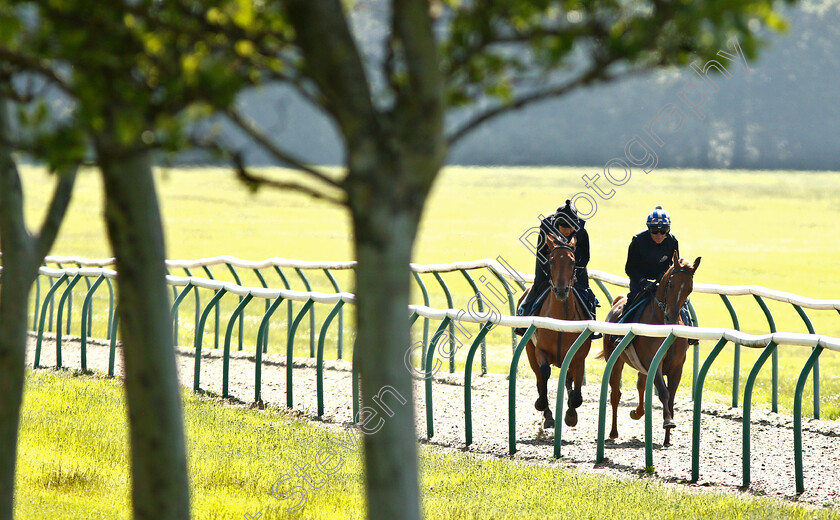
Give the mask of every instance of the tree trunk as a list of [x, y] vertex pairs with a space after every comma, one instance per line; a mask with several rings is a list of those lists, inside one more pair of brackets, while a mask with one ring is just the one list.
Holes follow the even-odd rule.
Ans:
[[134, 518], [138, 520], [183, 520], [191, 517], [181, 397], [177, 376], [169, 308], [170, 304], [165, 279], [165, 252], [162, 225], [149, 158], [145, 155], [119, 156], [102, 152], [100, 147], [100, 159], [106, 195], [105, 209], [108, 233], [116, 259], [120, 322], [124, 347], [125, 383], [129, 421], [132, 464], [132, 491]]
[[29, 290], [34, 279], [28, 255], [22, 252], [14, 252], [14, 245], [4, 234], [2, 242], [3, 256], [3, 277], [0, 286], [0, 394], [2, 398], [0, 402], [0, 519], [9, 520], [13, 519], [15, 471], [19, 422], [24, 383], [24, 364]]
[[38, 272], [38, 267], [51, 247], [69, 203], [76, 176], [76, 168], [74, 167], [60, 175], [39, 236], [31, 236], [25, 226], [22, 186], [8, 141], [9, 125], [5, 101], [0, 97], [0, 248], [3, 252], [2, 260], [3, 268], [0, 290], [0, 495], [0, 520], [12, 520], [14, 512], [14, 493], [18, 432], [24, 382], [24, 368], [27, 334], [29, 292]]
[[[412, 380], [404, 364], [404, 354], [410, 343], [407, 307], [409, 302], [410, 276], [409, 264], [418, 224], [419, 210], [399, 201], [397, 182], [380, 171], [378, 176], [381, 184], [393, 184], [377, 191], [372, 182], [359, 189], [366, 195], [350, 190], [350, 202], [355, 235], [356, 258], [357, 332], [356, 346], [362, 354], [355, 357], [359, 365], [364, 407], [374, 410], [384, 422], [376, 432], [365, 432], [365, 452], [367, 515], [370, 520], [388, 519], [418, 520], [420, 516], [417, 455]], [[378, 419], [372, 418], [366, 424], [375, 427]], [[390, 393], [392, 388], [400, 398]], [[376, 203], [360, 202], [372, 200]]]
[[5, 144], [9, 128], [7, 118], [5, 100], [0, 98], [0, 248], [4, 253], [2, 257], [3, 271], [0, 286], [0, 397], [0, 480], [0, 519], [12, 520], [14, 512], [14, 494], [18, 433], [24, 383], [24, 370], [29, 290], [37, 272], [34, 243], [24, 227], [22, 186], [9, 147]]

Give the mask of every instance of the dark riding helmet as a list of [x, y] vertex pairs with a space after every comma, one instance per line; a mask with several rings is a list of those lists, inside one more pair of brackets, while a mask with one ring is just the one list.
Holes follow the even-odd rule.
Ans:
[[557, 217], [556, 223], [561, 224], [566, 224], [565, 227], [572, 227], [576, 229], [580, 228], [582, 226], [582, 222], [578, 216], [577, 211], [571, 203], [571, 200], [566, 200], [565, 204], [558, 207], [555, 214]]
[[653, 211], [648, 215], [647, 220], [647, 227], [665, 227], [670, 228], [671, 224], [671, 220], [669, 214], [665, 211], [661, 205], [657, 205]]

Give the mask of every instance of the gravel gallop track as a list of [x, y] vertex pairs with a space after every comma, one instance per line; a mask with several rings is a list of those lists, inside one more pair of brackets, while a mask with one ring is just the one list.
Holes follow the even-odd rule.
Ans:
[[[840, 507], [840, 423], [803, 419], [803, 430], [805, 493], [796, 497], [794, 482], [793, 417], [764, 410], [752, 410], [752, 493], [782, 497], [820, 506]], [[563, 458], [558, 462], [552, 460], [554, 431], [540, 428], [542, 415], [532, 407], [536, 396], [533, 380], [522, 378], [517, 385], [517, 452], [514, 458], [541, 463], [550, 463], [602, 474], [639, 475], [644, 467], [644, 420], [634, 421], [628, 416], [637, 399], [634, 387], [624, 389], [619, 415], [619, 439], [606, 445], [607, 463], [595, 465], [599, 385], [589, 384], [583, 388], [584, 405], [578, 410], [579, 422], [575, 428], [563, 427]], [[742, 477], [741, 410], [703, 403], [699, 486], [715, 486], [724, 489], [739, 489]], [[473, 424], [473, 443], [467, 451], [508, 458], [508, 379], [503, 375], [489, 374], [482, 377], [474, 376], [472, 388]], [[464, 399], [463, 376], [447, 374], [433, 383], [434, 437], [426, 441], [424, 390], [420, 381], [415, 384], [415, 403], [418, 439], [429, 444], [464, 450]], [[657, 399], [654, 403], [654, 462], [657, 476], [664, 481], [686, 484], [690, 478], [691, 424], [692, 405], [686, 388], [681, 388], [677, 395], [676, 410], [677, 429], [672, 434], [672, 447], [662, 448], [661, 410]], [[351, 376], [349, 362], [325, 361], [325, 421], [342, 424], [351, 419]], [[314, 359], [294, 358], [294, 407], [312, 418], [317, 413]], [[234, 352], [230, 359], [230, 394], [245, 403], [254, 401], [254, 353]], [[264, 402], [283, 406], [285, 402], [285, 355], [269, 354], [263, 357], [262, 396]], [[202, 354], [201, 389], [221, 394], [222, 351], [205, 348]], [[88, 368], [107, 374], [109, 348], [103, 341], [88, 342]], [[192, 389], [194, 368], [193, 348], [177, 347], [180, 383]], [[80, 368], [79, 338], [64, 339], [62, 353], [65, 368]], [[45, 337], [40, 365], [48, 367], [55, 365], [55, 344], [52, 337]], [[35, 338], [30, 336], [26, 361], [30, 366], [34, 356]], [[552, 411], [554, 406], [557, 368], [549, 383]], [[118, 347], [117, 372], [122, 374], [122, 355]], [[555, 412], [559, 425], [563, 416]], [[529, 370], [523, 361], [520, 371]], [[608, 415], [606, 428], [611, 427]]]

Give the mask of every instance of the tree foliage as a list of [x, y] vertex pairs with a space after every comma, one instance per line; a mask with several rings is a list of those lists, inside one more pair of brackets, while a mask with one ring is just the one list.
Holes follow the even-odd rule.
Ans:
[[[173, 151], [198, 146], [228, 157], [242, 179], [257, 187], [268, 183], [348, 205], [353, 223], [357, 257], [358, 333], [356, 348], [365, 400], [387, 385], [404, 395], [411, 395], [411, 380], [403, 365], [403, 350], [410, 344], [405, 312], [409, 290], [408, 264], [424, 203], [450, 146], [482, 124], [512, 110], [596, 84], [662, 67], [709, 59], [734, 36], [747, 56], [754, 57], [761, 43], [755, 35], [761, 28], [782, 28], [772, 0], [393, 0], [361, 0], [356, 3], [328, 0], [112, 1], [94, 5], [76, 0], [0, 1], [0, 77], [5, 96], [25, 103], [17, 119], [23, 131], [16, 145], [55, 166], [80, 160], [93, 148], [96, 160], [110, 164], [158, 149]], [[333, 120], [345, 144], [347, 168], [337, 176], [303, 163], [263, 128], [243, 116], [235, 100], [243, 91], [277, 84], [286, 86]], [[390, 418], [377, 434], [365, 438], [368, 515], [372, 518], [419, 518], [419, 504], [413, 410], [409, 407]], [[315, 183], [299, 184], [268, 179], [249, 170], [240, 146], [213, 129], [220, 119], [232, 123], [241, 135], [265, 149], [273, 158], [307, 174]], [[373, 36], [362, 34], [361, 12], [383, 29]], [[56, 90], [65, 103], [48, 106], [43, 89]]]

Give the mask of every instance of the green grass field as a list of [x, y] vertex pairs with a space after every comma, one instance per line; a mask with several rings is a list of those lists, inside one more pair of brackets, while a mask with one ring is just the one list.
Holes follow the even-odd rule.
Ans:
[[[591, 268], [621, 274], [630, 236], [642, 229], [645, 215], [659, 202], [671, 213], [684, 257], [704, 257], [696, 280], [709, 283], [756, 284], [818, 298], [840, 297], [838, 233], [840, 229], [840, 173], [681, 171], [659, 171], [637, 175], [599, 206], [597, 215], [587, 224], [592, 240]], [[421, 449], [423, 499], [427, 518], [467, 518], [500, 519], [544, 516], [586, 518], [830, 518], [838, 515], [740, 495], [689, 492], [645, 479], [615, 479], [579, 474], [549, 463], [541, 466]], [[127, 441], [123, 395], [120, 382], [41, 371], [28, 374], [22, 426], [16, 513], [20, 518], [128, 518], [130, 509]], [[263, 190], [253, 195], [222, 169], [159, 171], [159, 190], [166, 228], [168, 259], [189, 259], [227, 254], [254, 261], [274, 256], [310, 260], [352, 260], [351, 232], [345, 211], [296, 195]], [[295, 464], [311, 461], [320, 447], [337, 434], [277, 411], [252, 411], [230, 408], [185, 392], [191, 479], [196, 519], [239, 518], [262, 511], [265, 519], [288, 516], [268, 492], [272, 483]], [[533, 270], [533, 256], [517, 239], [570, 195], [584, 188], [580, 176], [596, 169], [517, 169], [449, 168], [437, 183], [424, 218], [414, 257], [417, 263], [437, 263], [501, 256], [522, 272]], [[83, 174], [53, 254], [110, 257], [101, 216], [101, 186], [93, 171]], [[354, 453], [295, 517], [306, 518], [363, 518], [362, 464]], [[840, 357], [829, 351], [822, 358], [823, 417], [840, 417]], [[24, 170], [28, 219], [39, 222], [52, 183], [40, 170]], [[790, 409], [793, 385], [807, 353], [805, 348], [784, 348], [780, 355], [781, 406]], [[730, 402], [731, 352], [723, 354], [708, 378], [705, 401]], [[489, 370], [506, 372], [511, 358], [509, 331], [495, 329], [488, 337]], [[698, 295], [693, 299], [702, 325], [730, 326], [729, 315], [717, 297]], [[744, 331], [766, 332], [765, 318], [750, 296], [733, 298]], [[800, 319], [789, 306], [770, 304], [780, 330], [805, 331]], [[811, 312], [816, 331], [840, 337], [840, 316], [825, 312]], [[191, 345], [194, 332], [192, 296], [181, 309], [179, 344]], [[272, 327], [270, 351], [284, 351], [285, 311], [282, 306]], [[454, 292], [456, 306], [464, 306], [471, 293], [458, 273], [443, 276]], [[106, 290], [95, 298], [94, 336], [105, 337]], [[254, 302], [247, 315], [245, 345], [253, 345], [262, 303]], [[294, 354], [309, 355], [308, 327], [304, 320]], [[757, 384], [757, 401], [769, 401], [769, 367]], [[435, 307], [445, 306], [444, 296], [431, 277], [425, 277]], [[346, 358], [352, 347], [352, 308], [348, 306], [344, 336]], [[74, 294], [73, 332], [79, 334], [79, 303], [84, 295], [82, 283]], [[599, 381], [604, 361], [588, 362], [589, 381]], [[324, 275], [312, 275], [313, 289], [332, 290]], [[746, 351], [742, 360], [742, 384], [756, 354]], [[327, 357], [335, 357], [336, 331], [330, 328]], [[223, 299], [223, 324], [237, 300]], [[335, 273], [344, 288], [353, 290], [347, 273]], [[209, 325], [204, 338], [204, 347], [214, 344]], [[320, 324], [328, 310], [318, 306], [316, 324]], [[519, 377], [532, 377], [523, 359]], [[270, 284], [280, 287], [279, 278], [266, 271]], [[635, 376], [627, 371], [625, 384], [632, 388]], [[245, 284], [258, 285], [252, 274], [243, 278]], [[810, 408], [810, 391], [806, 386], [806, 414]], [[215, 276], [232, 278], [217, 268]], [[458, 352], [459, 368], [466, 353]], [[205, 304], [211, 293], [201, 292]]]
[[[586, 224], [592, 240], [590, 268], [622, 275], [629, 237], [643, 228], [646, 214], [659, 202], [669, 211], [685, 258], [703, 257], [696, 281], [736, 285], [754, 284], [816, 298], [840, 298], [840, 241], [830, 239], [840, 235], [840, 173], [664, 170], [635, 174], [626, 185], [615, 187], [615, 196], [599, 203], [596, 215]], [[352, 260], [352, 235], [346, 211], [300, 195], [263, 189], [254, 195], [222, 169], [191, 169], [159, 171], [159, 191], [166, 229], [169, 259], [192, 259], [226, 254], [253, 261], [273, 256], [309, 260]], [[518, 238], [538, 224], [537, 215], [551, 212], [569, 196], [585, 189], [580, 175], [596, 171], [592, 168], [448, 168], [436, 184], [422, 222], [414, 258], [417, 263], [441, 263], [501, 256], [519, 271], [533, 272], [534, 257]], [[92, 171], [82, 175], [53, 254], [110, 257], [101, 214], [101, 189], [98, 176]], [[840, 355], [827, 351], [821, 358], [822, 418], [840, 417]], [[780, 349], [780, 406], [790, 411], [794, 386], [809, 349], [786, 346]], [[728, 346], [707, 378], [708, 401], [731, 402], [732, 352]], [[28, 217], [37, 223], [50, 194], [50, 181], [41, 170], [24, 170]], [[701, 325], [730, 327], [731, 319], [719, 297], [697, 293], [692, 297]], [[495, 372], [507, 372], [511, 357], [509, 330], [496, 329], [488, 335], [488, 368]], [[760, 334], [768, 331], [766, 319], [752, 296], [732, 297], [743, 330]], [[804, 324], [790, 305], [767, 301], [779, 330], [806, 332]], [[179, 344], [192, 345], [195, 331], [194, 300], [191, 295], [183, 304], [179, 322]], [[817, 332], [840, 337], [840, 317], [834, 311], [809, 311]], [[285, 352], [286, 311], [283, 305], [272, 322], [270, 351]], [[472, 292], [458, 272], [442, 275], [453, 291], [455, 307], [464, 307]], [[263, 307], [254, 301], [246, 314], [245, 348], [252, 348]], [[105, 337], [105, 289], [96, 294], [94, 336]], [[434, 307], [446, 307], [444, 295], [432, 276], [423, 275]], [[294, 354], [309, 355], [308, 319], [301, 323]], [[756, 403], [769, 403], [769, 363], [758, 381]], [[352, 346], [353, 308], [345, 307], [345, 355], [348, 359]], [[744, 348], [740, 374], [742, 386], [758, 352]], [[325, 275], [317, 271], [309, 276], [314, 290], [333, 291]], [[337, 329], [334, 323], [327, 337], [327, 358], [336, 357]], [[222, 299], [222, 330], [238, 299], [229, 296]], [[592, 360], [587, 366], [590, 380], [600, 380], [604, 362]], [[353, 290], [348, 271], [335, 272], [343, 289]], [[316, 337], [328, 307], [316, 306]], [[806, 386], [804, 413], [812, 413], [811, 383]], [[264, 271], [265, 277], [274, 287], [282, 287], [276, 272]], [[204, 346], [212, 345], [213, 314], [204, 335]], [[608, 305], [606, 297], [593, 287], [603, 303], [598, 316], [604, 318]], [[257, 277], [244, 273], [243, 284], [258, 286]], [[212, 271], [218, 278], [233, 279], [221, 266]], [[305, 288], [293, 272], [288, 272], [294, 289]], [[462, 368], [467, 349], [458, 351], [457, 366]], [[200, 291], [202, 305], [210, 299], [210, 291]], [[78, 284], [76, 301], [82, 301], [84, 285]], [[626, 383], [632, 387], [635, 375], [626, 372]], [[495, 301], [501, 312], [507, 312], [506, 302]], [[414, 327], [415, 336], [421, 336], [421, 319]], [[712, 345], [704, 343], [701, 361]], [[620, 287], [609, 287], [614, 296], [622, 292]], [[413, 301], [423, 303], [418, 290]], [[457, 338], [469, 346], [469, 337]], [[78, 305], [73, 318], [78, 324]], [[466, 326], [473, 335], [478, 328]], [[530, 378], [529, 369], [519, 371]]]
[[[599, 477], [565, 469], [555, 464], [535, 465], [422, 448], [420, 463], [425, 519], [483, 519], [546, 518], [612, 519], [755, 518], [826, 519], [840, 517], [836, 512], [796, 506], [775, 500], [715, 492], [693, 492], [664, 485], [653, 479]], [[64, 371], [40, 371], [27, 373], [20, 442], [15, 513], [18, 518], [60, 518], [64, 520], [130, 519], [130, 485], [124, 393], [119, 380], [74, 376]], [[268, 494], [274, 482], [297, 465], [312, 464], [319, 450], [330, 445], [330, 439], [346, 435], [340, 429], [327, 430], [277, 410], [248, 410], [218, 405], [215, 400], [184, 392], [193, 517], [198, 520], [229, 520], [263, 512], [263, 518], [364, 519], [362, 464], [360, 454], [338, 446], [344, 464], [333, 474], [325, 477], [321, 489], [309, 490], [305, 505], [293, 515], [284, 511], [294, 500], [282, 503]]]

